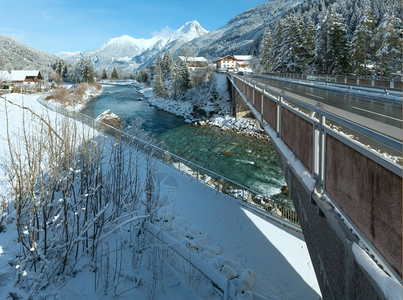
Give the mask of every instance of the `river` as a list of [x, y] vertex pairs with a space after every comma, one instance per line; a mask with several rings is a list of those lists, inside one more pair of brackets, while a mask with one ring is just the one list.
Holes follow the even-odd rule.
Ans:
[[106, 86], [102, 95], [92, 100], [82, 112], [92, 117], [96, 116], [109, 109], [119, 116], [124, 122], [125, 131], [131, 131], [136, 120], [141, 120], [142, 128], [153, 135], [156, 140], [163, 143], [163, 148], [175, 154], [204, 167], [254, 190], [267, 195], [272, 195], [280, 193], [282, 187], [286, 185], [283, 175], [278, 163], [274, 149], [269, 141], [231, 131], [224, 131], [217, 127], [211, 126], [196, 126], [185, 123], [183, 118], [177, 117], [171, 114], [157, 109], [149, 105], [137, 88], [130, 86]]

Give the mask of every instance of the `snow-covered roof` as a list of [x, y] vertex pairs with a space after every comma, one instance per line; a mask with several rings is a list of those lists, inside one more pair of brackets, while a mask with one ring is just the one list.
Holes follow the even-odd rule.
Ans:
[[0, 71], [0, 81], [12, 82], [25, 81], [26, 77], [40, 77], [40, 71], [34, 70], [13, 70], [11, 71]]
[[209, 61], [204, 57], [191, 57], [179, 56], [179, 57], [182, 61], [191, 62], [203, 62], [207, 63]]
[[251, 55], [234, 55], [234, 58], [239, 61], [248, 61], [252, 59], [254, 57]]
[[228, 55], [226, 56], [221, 58], [216, 61], [226, 60], [224, 59], [230, 59], [228, 58], [235, 60], [236, 60], [234, 56]]

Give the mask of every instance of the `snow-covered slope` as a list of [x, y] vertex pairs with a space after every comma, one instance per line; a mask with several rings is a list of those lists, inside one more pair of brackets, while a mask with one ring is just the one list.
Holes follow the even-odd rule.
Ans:
[[57, 58], [56, 56], [30, 47], [15, 41], [11, 39], [4, 36], [0, 35], [0, 69], [4, 69], [9, 68], [18, 70], [30, 68], [31, 69], [39, 69], [43, 67], [52, 64]]
[[100, 70], [105, 69], [110, 70], [114, 67], [119, 67], [124, 69], [131, 70], [155, 58], [158, 53], [165, 52], [174, 45], [181, 45], [194, 39], [204, 35], [208, 32], [196, 21], [189, 21], [177, 30], [164, 30], [153, 37], [148, 39], [136, 39], [127, 35], [110, 39], [97, 50], [76, 53], [67, 59], [71, 62], [76, 62], [81, 56], [90, 56], [93, 60], [95, 69]]
[[191, 51], [199, 56], [208, 56], [214, 58], [221, 57], [230, 54], [244, 54], [246, 55], [253, 54], [259, 46], [262, 34], [265, 28], [277, 19], [285, 14], [292, 9], [304, 2], [304, 0], [290, 0], [286, 1], [280, 0], [273, 0], [248, 10], [232, 18], [227, 24], [215, 31], [212, 31], [207, 34], [192, 41], [186, 45]]

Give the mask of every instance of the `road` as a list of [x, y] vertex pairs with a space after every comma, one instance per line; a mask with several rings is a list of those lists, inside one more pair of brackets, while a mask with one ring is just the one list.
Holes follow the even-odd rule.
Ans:
[[316, 102], [320, 102], [339, 109], [393, 126], [393, 127], [402, 128], [402, 104], [390, 103], [380, 100], [367, 98], [363, 95], [350, 94], [346, 92], [341, 92], [319, 88], [309, 87], [295, 83], [279, 80], [265, 78], [254, 76], [244, 76], [248, 79], [252, 81], [279, 89], [287, 95], [287, 93], [302, 96]]

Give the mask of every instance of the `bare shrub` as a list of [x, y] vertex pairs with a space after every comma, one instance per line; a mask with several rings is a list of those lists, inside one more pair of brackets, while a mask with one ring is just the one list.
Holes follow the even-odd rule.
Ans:
[[[145, 235], [145, 221], [151, 219], [158, 206], [159, 195], [154, 182], [155, 164], [152, 151], [148, 151], [136, 140], [125, 140], [119, 135], [107, 138], [97, 137], [93, 131], [88, 129], [80, 129], [76, 121], [62, 117], [53, 123], [48, 115], [37, 116], [28, 110], [23, 117], [24, 122], [20, 137], [13, 136], [8, 132], [7, 136], [11, 160], [9, 173], [14, 195], [14, 204], [17, 218], [16, 223], [21, 248], [16, 283], [33, 296], [57, 282], [65, 275], [75, 274], [78, 261], [87, 259], [94, 274], [94, 289], [104, 288], [106, 293], [111, 286], [118, 295], [118, 287], [123, 277], [135, 272], [133, 269], [140, 267], [146, 242]], [[132, 269], [124, 275], [123, 251], [132, 251]], [[127, 232], [124, 236], [111, 239], [120, 229]], [[115, 254], [111, 255], [111, 249], [116, 249]]]

